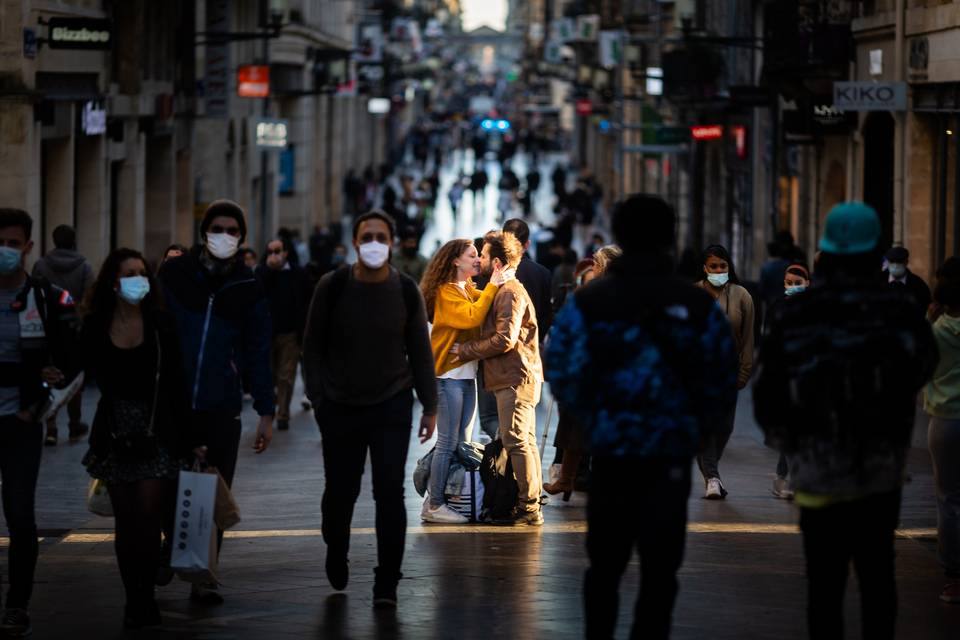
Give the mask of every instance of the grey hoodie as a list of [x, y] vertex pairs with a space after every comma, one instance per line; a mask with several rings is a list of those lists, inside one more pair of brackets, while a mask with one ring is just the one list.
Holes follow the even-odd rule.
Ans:
[[77, 304], [81, 302], [85, 293], [93, 284], [94, 276], [92, 268], [83, 256], [74, 250], [57, 248], [49, 252], [37, 261], [33, 269], [33, 275], [42, 277], [55, 285], [68, 291]]

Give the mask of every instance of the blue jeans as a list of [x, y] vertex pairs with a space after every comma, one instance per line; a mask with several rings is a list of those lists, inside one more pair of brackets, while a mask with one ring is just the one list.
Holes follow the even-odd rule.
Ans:
[[438, 394], [437, 441], [432, 459], [428, 492], [431, 506], [436, 507], [445, 503], [444, 491], [452, 458], [459, 444], [466, 441], [476, 405], [476, 385], [473, 379], [460, 380], [443, 378], [437, 378]]

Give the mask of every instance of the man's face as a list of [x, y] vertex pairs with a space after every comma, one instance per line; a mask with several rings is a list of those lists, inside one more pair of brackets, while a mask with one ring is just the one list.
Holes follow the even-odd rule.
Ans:
[[19, 226], [12, 226], [8, 227], [0, 228], [0, 245], [21, 251], [21, 266], [26, 257], [30, 252], [33, 246], [33, 242], [28, 239], [23, 228]]
[[287, 261], [288, 255], [284, 249], [282, 241], [278, 240], [272, 240], [267, 246], [266, 265], [270, 268], [279, 270], [283, 268]]
[[382, 220], [376, 218], [372, 218], [361, 223], [354, 241], [355, 248], [359, 250], [360, 245], [375, 241], [388, 246], [392, 246], [392, 239], [388, 225]]
[[490, 245], [485, 242], [480, 257], [480, 262], [481, 272], [484, 276], [488, 276], [492, 275], [494, 268], [501, 264], [499, 258], [490, 258]]

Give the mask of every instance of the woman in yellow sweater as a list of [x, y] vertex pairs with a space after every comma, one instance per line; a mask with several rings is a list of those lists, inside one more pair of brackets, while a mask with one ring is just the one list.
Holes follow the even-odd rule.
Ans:
[[450, 351], [454, 343], [462, 343], [479, 337], [479, 330], [491, 306], [499, 286], [512, 277], [514, 273], [496, 270], [482, 293], [473, 285], [472, 278], [480, 273], [480, 260], [473, 242], [467, 239], [456, 239], [448, 242], [438, 250], [427, 266], [421, 285], [429, 320], [432, 324], [431, 339], [436, 368], [438, 390], [437, 441], [432, 460], [428, 493], [421, 514], [423, 521], [454, 524], [467, 522], [467, 518], [456, 513], [445, 504], [444, 490], [451, 460], [459, 444], [466, 440], [476, 405], [476, 384], [477, 362], [461, 363], [454, 361]]

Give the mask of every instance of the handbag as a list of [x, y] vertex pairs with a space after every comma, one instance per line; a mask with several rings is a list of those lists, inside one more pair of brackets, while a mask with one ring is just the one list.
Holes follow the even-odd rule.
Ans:
[[105, 482], [96, 478], [92, 478], [88, 486], [87, 495], [87, 508], [93, 514], [105, 517], [113, 517], [114, 515], [111, 502]]

